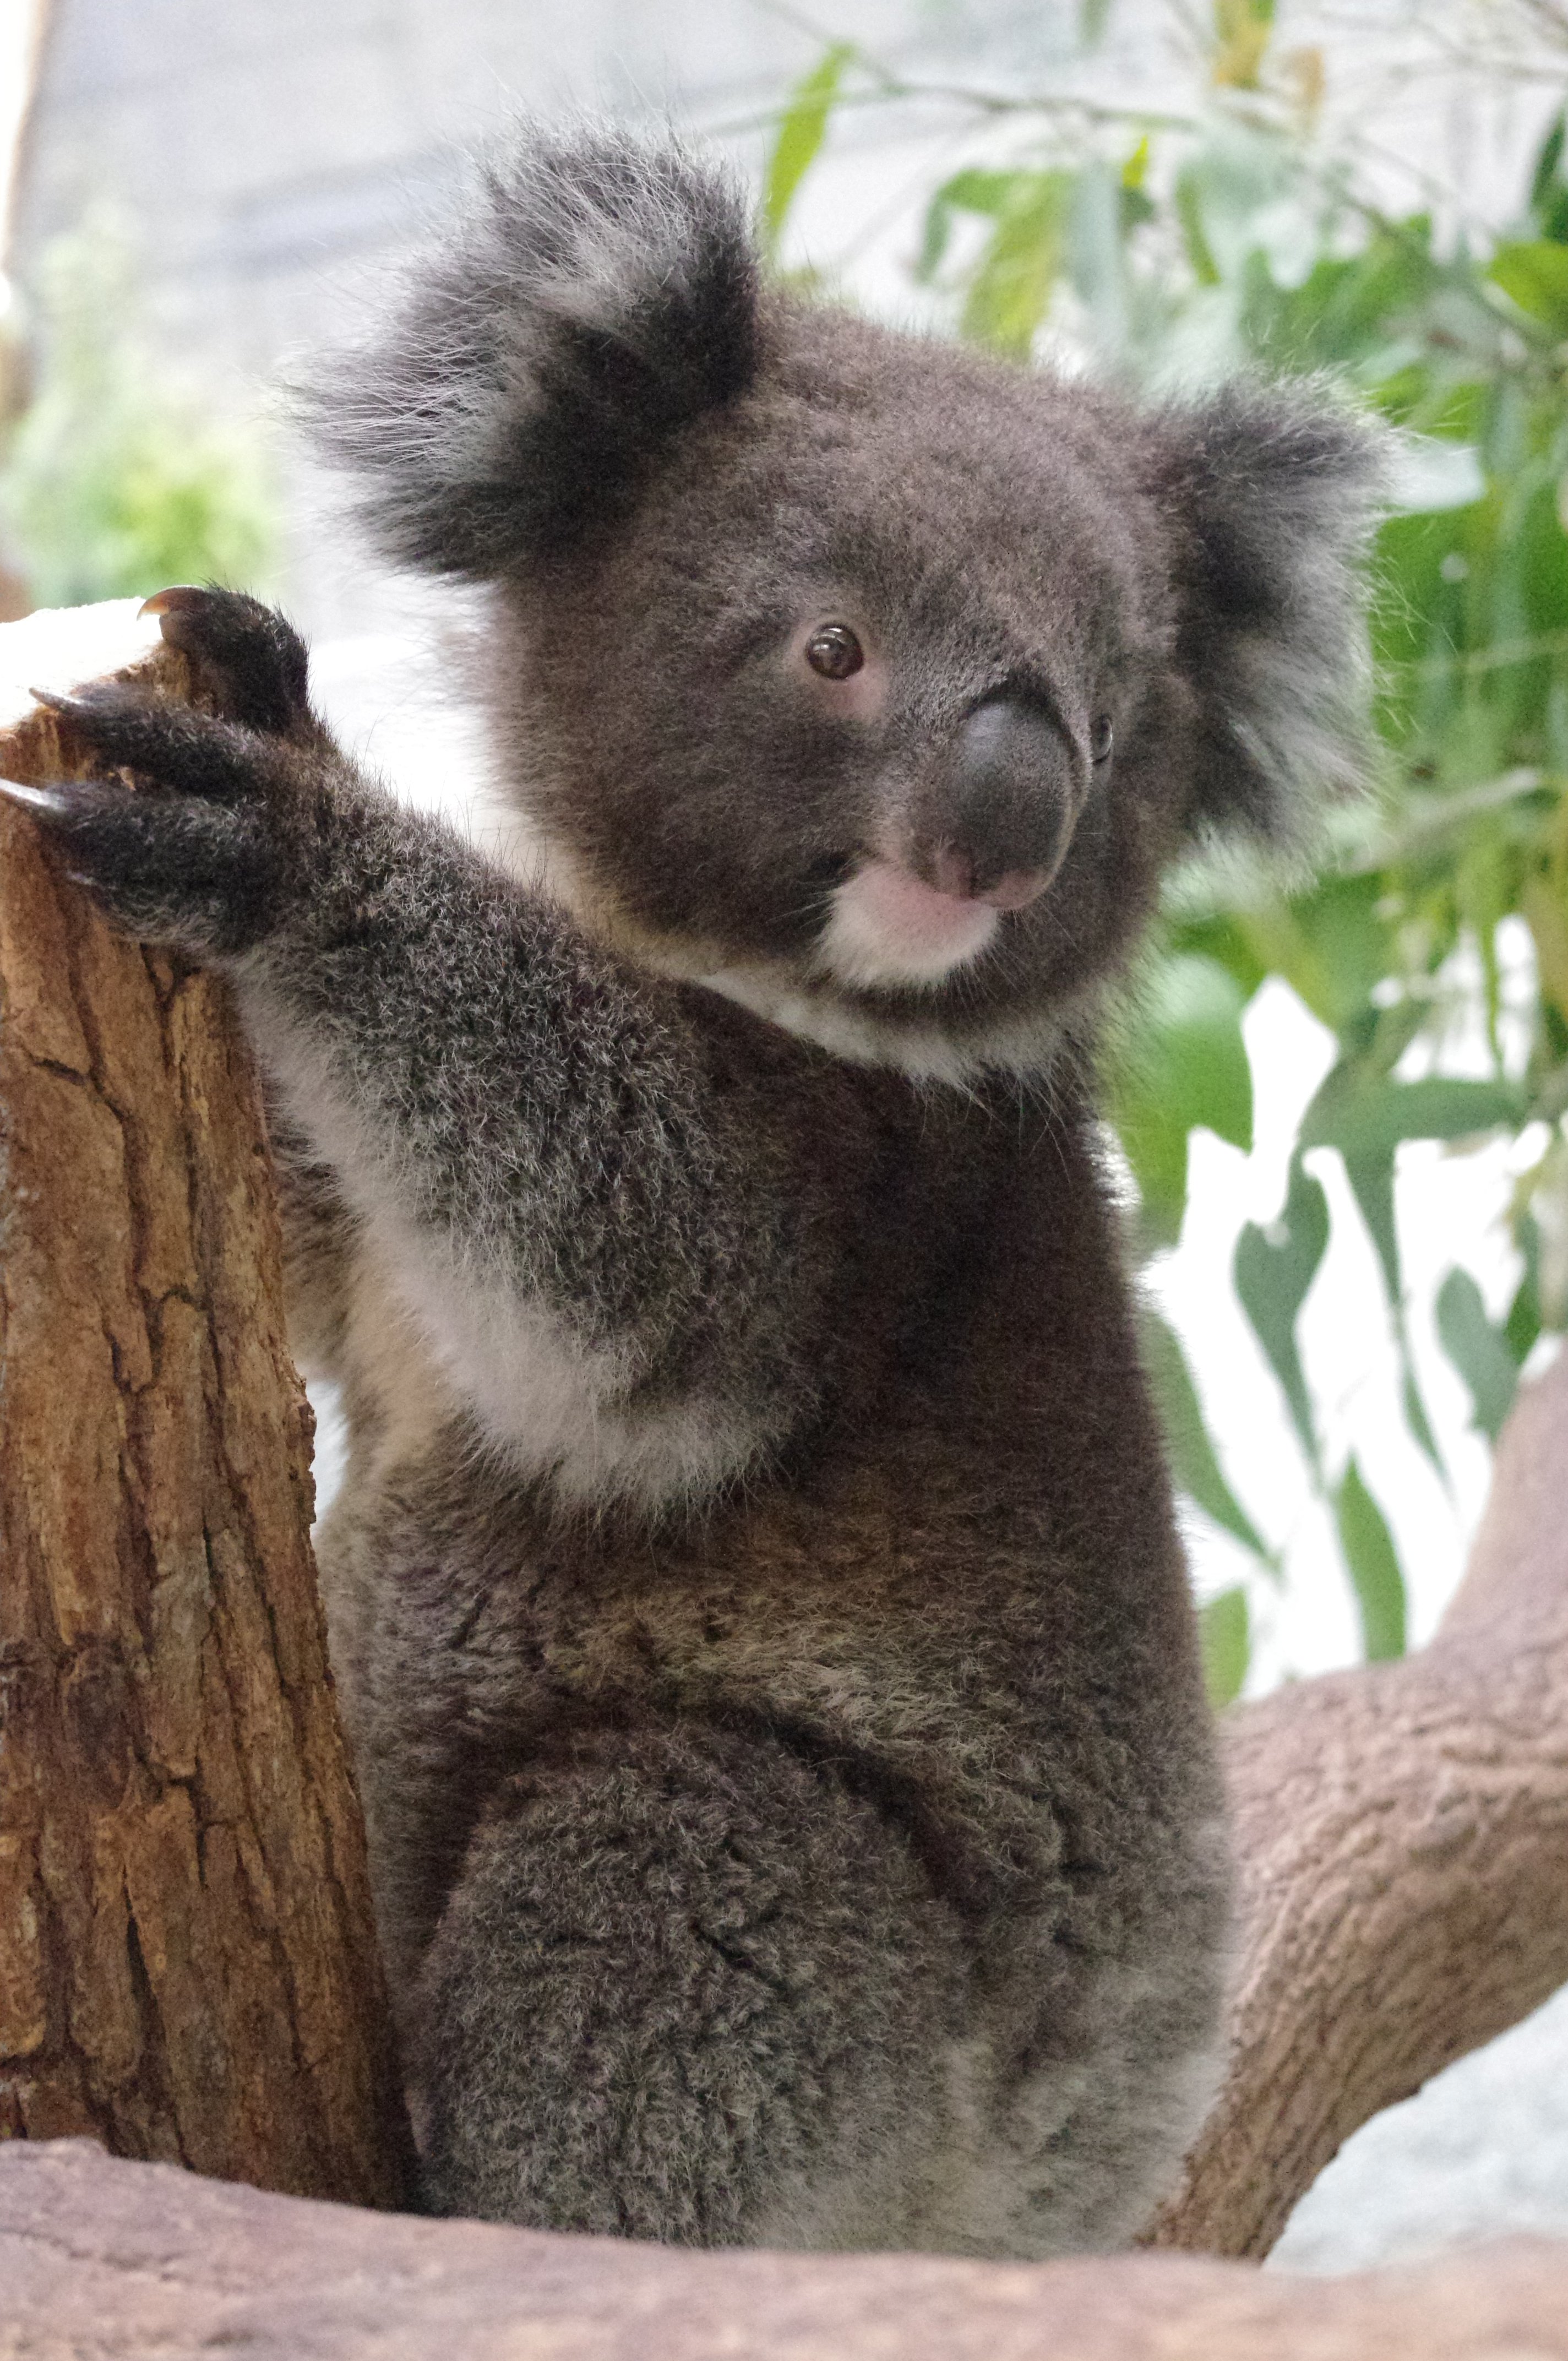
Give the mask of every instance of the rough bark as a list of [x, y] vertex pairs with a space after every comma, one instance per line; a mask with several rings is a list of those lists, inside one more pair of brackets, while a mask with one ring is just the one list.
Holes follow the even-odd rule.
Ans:
[[282, 2199], [108, 2158], [75, 2142], [0, 2154], [0, 2352], [37, 2361], [183, 2361], [236, 2351], [254, 2361], [1543, 2361], [1568, 2354], [1568, 2249], [1532, 2240], [1472, 2251], [1416, 2268], [1325, 2283], [1185, 2256], [1142, 2255], [1024, 2267], [912, 2257], [705, 2254], [455, 2223], [415, 2222]]
[[1158, 2215], [1150, 2242], [1221, 2255], [1263, 2257], [1280, 2233], [1292, 2207], [1353, 2130], [1451, 2062], [1513, 2024], [1568, 1980], [1568, 1354], [1522, 1393], [1501, 1436], [1491, 1497], [1464, 1582], [1431, 1646], [1407, 1660], [1300, 1683], [1234, 1715], [1226, 1739], [1241, 1877], [1241, 1945], [1231, 2007], [1232, 2057], [1223, 2092], [1188, 2160], [1182, 2188]]
[[[311, 1554], [310, 1413], [284, 1344], [277, 1215], [253, 1071], [220, 983], [118, 939], [42, 855], [27, 822], [8, 806], [0, 812], [0, 1145], [4, 1163], [0, 1319], [0, 2136], [93, 2133], [121, 2157], [165, 2158], [274, 2189], [388, 2203], [400, 2190], [400, 2112], [375, 1946], [360, 1821], [331, 1690]], [[0, 773], [29, 780], [73, 773], [72, 751], [38, 717], [0, 738]], [[168, 694], [185, 691], [182, 660], [166, 651], [158, 678]]]

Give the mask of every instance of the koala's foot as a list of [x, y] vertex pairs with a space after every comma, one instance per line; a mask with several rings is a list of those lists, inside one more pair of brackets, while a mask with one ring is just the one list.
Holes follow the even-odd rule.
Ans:
[[949, 2044], [963, 2015], [966, 1966], [957, 1923], [876, 1806], [767, 1735], [685, 1726], [582, 1733], [500, 1784], [475, 1838], [404, 2009], [430, 2210], [684, 2244], [906, 2245], [918, 2222], [918, 2189], [943, 2132]]
[[125, 932], [207, 956], [239, 954], [273, 930], [288, 903], [310, 838], [321, 834], [338, 757], [306, 702], [304, 644], [283, 619], [239, 594], [179, 589], [149, 601], [166, 635], [188, 654], [215, 713], [150, 693], [133, 682], [104, 682], [75, 695], [41, 697], [99, 775], [33, 788], [0, 782], [0, 791], [25, 806], [60, 853], [70, 875], [90, 888]]

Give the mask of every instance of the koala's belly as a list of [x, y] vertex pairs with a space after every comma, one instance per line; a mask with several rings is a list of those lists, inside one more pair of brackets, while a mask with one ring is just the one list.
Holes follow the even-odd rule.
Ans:
[[[1223, 1883], [1211, 1750], [1201, 1697], [1090, 1612], [1092, 1578], [1049, 1555], [1034, 1518], [991, 1519], [981, 1540], [950, 1504], [911, 1498], [906, 1465], [844, 1466], [817, 1485], [730, 1506], [683, 1536], [619, 1535], [580, 1519], [557, 1523], [537, 1490], [488, 1469], [458, 1429], [350, 1477], [321, 1542], [333, 1642], [367, 1810], [392, 1967], [418, 1955], [489, 1787], [563, 1730], [596, 1721], [683, 1719], [784, 1734], [789, 1744], [872, 1793], [964, 1928], [987, 1999], [957, 2053], [974, 2112], [982, 2054], [1015, 2122], [991, 2160], [1010, 2180], [1009, 2149], [1062, 2143], [1063, 2076], [1052, 2043], [1083, 2055], [1165, 2049], [1177, 2060], [1202, 2043]], [[1052, 2097], [1018, 2115], [1037, 2058]], [[974, 2161], [962, 2173], [975, 2186], [992, 2168]], [[1147, 1587], [1160, 1604], [1161, 1569], [1151, 1568]]]
[[1212, 2079], [1226, 1877], [1210, 1732], [1185, 1638], [1190, 1612], [1174, 1542], [1129, 1567], [1126, 1527], [1065, 1514], [1048, 1453], [1027, 1455], [1025, 1476], [976, 1466], [954, 1426], [914, 1403], [684, 1528], [622, 1526], [553, 1508], [546, 1490], [499, 1467], [416, 1356], [401, 1351], [352, 1383], [350, 1471], [319, 1542], [334, 1654], [367, 1816], [379, 1917], [394, 1993], [410, 1994], [488, 1800], [509, 1777], [583, 1731], [676, 1727], [755, 1732], [760, 1755], [778, 1742], [873, 1804], [966, 1960], [911, 2128], [894, 2131], [872, 2222], [830, 2171], [779, 2190], [751, 2235], [802, 2246], [857, 2242], [1024, 2256], [1112, 2243], [1136, 2231], [1194, 2127]]

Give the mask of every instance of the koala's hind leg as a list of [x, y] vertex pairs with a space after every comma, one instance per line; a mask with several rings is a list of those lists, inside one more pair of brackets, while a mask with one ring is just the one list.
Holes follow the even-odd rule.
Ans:
[[943, 2129], [946, 2067], [966, 1975], [959, 1927], [899, 1833], [871, 1803], [768, 1736], [683, 1726], [582, 1735], [502, 1784], [477, 1831], [405, 2011], [430, 2208], [552, 2228], [688, 2243], [840, 2246], [907, 2244]]

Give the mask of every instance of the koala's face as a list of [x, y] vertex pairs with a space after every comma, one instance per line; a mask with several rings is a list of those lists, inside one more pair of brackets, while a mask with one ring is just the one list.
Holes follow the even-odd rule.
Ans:
[[554, 879], [589, 923], [662, 968], [705, 978], [833, 1042], [939, 1072], [989, 1060], [1030, 1066], [1126, 952], [1175, 848], [1207, 818], [1277, 829], [1299, 783], [1352, 766], [1359, 627], [1353, 564], [1369, 503], [1371, 456], [1363, 433], [1320, 401], [1257, 393], [1152, 420], [1105, 394], [762, 292], [730, 192], [674, 152], [609, 138], [525, 151], [467, 238], [420, 283], [411, 318], [359, 380], [361, 415], [326, 429], [384, 490], [369, 515], [398, 553], [498, 585], [488, 681], [514, 790], [544, 841]]
[[1183, 819], [1192, 719], [1170, 668], [1173, 600], [1157, 519], [1091, 400], [939, 346], [902, 341], [845, 318], [779, 305], [769, 322], [774, 356], [739, 402], [690, 428], [636, 507], [613, 529], [506, 582], [492, 675], [524, 796], [577, 901], [660, 962], [776, 999], [780, 990], [901, 1031], [980, 1038], [1036, 1029], [1111, 964], [1140, 920]]

